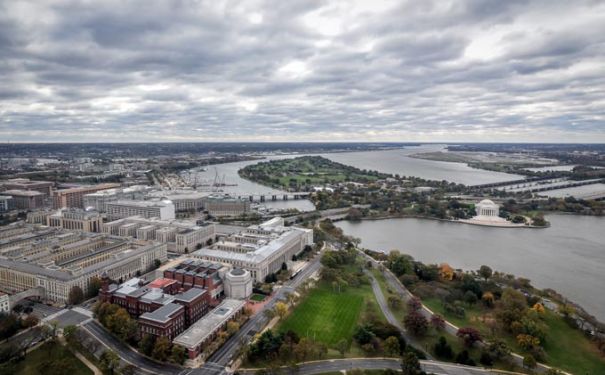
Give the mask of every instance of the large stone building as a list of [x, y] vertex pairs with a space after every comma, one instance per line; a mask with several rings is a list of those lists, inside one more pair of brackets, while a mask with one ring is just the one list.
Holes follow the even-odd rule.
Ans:
[[148, 219], [138, 216], [128, 217], [129, 218], [120, 219], [103, 224], [102, 232], [109, 234], [149, 241], [156, 241], [168, 244], [168, 250], [172, 252], [187, 253], [192, 251], [214, 241], [216, 234], [215, 229], [215, 225], [210, 223], [203, 224], [177, 220], [168, 220]]
[[14, 199], [10, 196], [8, 196], [0, 195], [0, 212], [4, 212], [9, 211], [14, 209]]
[[48, 210], [32, 211], [27, 214], [26, 222], [30, 224], [40, 224], [70, 230], [88, 232], [101, 232], [101, 229], [103, 220], [99, 212], [93, 211], [87, 211], [80, 209], [69, 208], [71, 209], [53, 210]]
[[106, 212], [106, 207], [107, 203], [115, 202], [119, 200], [140, 200], [144, 198], [148, 192], [154, 189], [150, 186], [140, 185], [136, 185], [124, 188], [104, 190], [84, 195], [83, 199], [84, 205], [87, 209], [91, 208], [100, 212]]
[[213, 262], [218, 262], [230, 265], [235, 268], [242, 268], [249, 271], [255, 281], [263, 282], [266, 276], [280, 270], [283, 263], [288, 262], [293, 256], [303, 251], [306, 245], [313, 245], [313, 230], [295, 227], [285, 227], [283, 218], [277, 217], [259, 225], [250, 226], [239, 233], [232, 234], [221, 239], [209, 247], [192, 253], [193, 257]]
[[87, 211], [79, 209], [63, 209], [47, 217], [47, 225], [51, 227], [59, 227], [64, 229], [87, 232], [100, 232], [103, 220], [99, 212], [93, 211]]
[[75, 187], [53, 191], [53, 208], [57, 209], [64, 208], [85, 208], [84, 203], [84, 196], [87, 194], [93, 193], [104, 190], [118, 188], [121, 184], [113, 183], [103, 183], [101, 184]]
[[476, 208], [476, 212], [478, 216], [483, 217], [499, 217], [499, 206], [492, 201], [488, 199], [484, 199], [477, 204], [475, 208]]
[[45, 299], [61, 303], [66, 303], [71, 287], [78, 286], [87, 292], [92, 277], [99, 277], [105, 272], [114, 280], [126, 279], [153, 268], [156, 260], [165, 261], [167, 257], [167, 248], [166, 244], [150, 243], [141, 244], [131, 240], [94, 233], [72, 232], [52, 228], [21, 224], [4, 228], [0, 232], [0, 289], [10, 294], [35, 289], [43, 290]]
[[3, 192], [3, 195], [12, 197], [14, 204], [15, 209], [27, 210], [32, 210], [44, 207], [45, 203], [46, 196], [45, 194], [35, 190], [7, 190]]
[[215, 217], [238, 216], [249, 213], [251, 208], [249, 200], [230, 197], [210, 196], [204, 199], [204, 210], [210, 215]]
[[110, 202], [106, 204], [107, 219], [110, 221], [135, 216], [139, 216], [148, 219], [153, 218], [157, 218], [161, 220], [171, 220], [175, 219], [175, 208], [173, 202], [166, 200], [147, 200], [143, 201], [139, 200], [124, 200], [120, 201]]
[[229, 272], [225, 274], [224, 281], [224, 289], [225, 295], [229, 298], [240, 299], [244, 299], [248, 298], [252, 294], [253, 288], [253, 284], [250, 272], [246, 270], [239, 268], [232, 268]]
[[54, 183], [49, 181], [34, 181], [24, 178], [17, 178], [15, 179], [10, 179], [1, 183], [1, 190], [14, 190], [33, 191], [37, 191], [46, 195], [46, 196], [50, 196], [52, 194]]

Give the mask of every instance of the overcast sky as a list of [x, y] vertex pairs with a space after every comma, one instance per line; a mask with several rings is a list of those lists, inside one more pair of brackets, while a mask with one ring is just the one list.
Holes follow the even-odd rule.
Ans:
[[424, 141], [605, 142], [605, 1], [520, 1], [510, 0], [444, 1], [314, 1], [310, 0], [242, 1], [24, 1], [0, 0], [0, 141]]

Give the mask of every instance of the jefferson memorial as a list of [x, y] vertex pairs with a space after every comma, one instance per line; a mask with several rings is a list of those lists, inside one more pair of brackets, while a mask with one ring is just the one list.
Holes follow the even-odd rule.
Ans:
[[476, 205], [476, 210], [477, 216], [482, 217], [499, 217], [499, 206], [492, 201], [493, 200], [485, 199], [481, 201]]

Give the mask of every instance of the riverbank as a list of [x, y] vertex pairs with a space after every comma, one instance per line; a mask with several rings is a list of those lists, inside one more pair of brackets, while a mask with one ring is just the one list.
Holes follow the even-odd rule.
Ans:
[[499, 228], [471, 225], [455, 225], [445, 220], [418, 218], [391, 218], [357, 221], [339, 221], [334, 224], [346, 234], [360, 239], [363, 247], [373, 250], [387, 252], [395, 248], [425, 263], [448, 263], [455, 268], [476, 270], [484, 263], [500, 271], [517, 275], [531, 280], [533, 285], [543, 289], [548, 288], [559, 291], [563, 296], [570, 298], [600, 320], [605, 322], [605, 296], [602, 292], [603, 277], [602, 272], [605, 267], [605, 237], [601, 236], [605, 223], [605, 217], [573, 215], [548, 215], [550, 227], [539, 230], [503, 230]]
[[345, 217], [340, 219], [333, 220], [336, 221], [350, 221], [352, 222], [368, 220], [369, 221], [381, 220], [396, 219], [417, 219], [422, 220], [422, 219], [435, 221], [455, 223], [466, 224], [478, 226], [485, 226], [495, 228], [509, 228], [507, 229], [515, 228], [542, 229], [550, 227], [550, 223], [548, 221], [546, 226], [538, 226], [522, 224], [517, 225], [512, 223], [509, 225], [502, 225], [478, 222], [474, 222], [469, 220], [461, 219], [456, 220], [454, 219], [444, 219], [426, 216], [416, 215], [394, 215], [390, 214], [386, 215], [374, 217], [363, 217], [358, 220], [350, 220]]

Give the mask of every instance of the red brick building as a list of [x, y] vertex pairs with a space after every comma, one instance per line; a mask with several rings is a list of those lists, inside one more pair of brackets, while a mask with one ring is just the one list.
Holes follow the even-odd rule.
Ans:
[[[218, 279], [218, 272], [214, 268], [211, 273], [198, 276], [197, 283], [195, 277], [184, 274], [191, 271], [177, 272], [176, 276], [180, 279], [160, 278], [148, 284], [137, 278], [133, 278], [119, 285], [110, 284], [108, 277], [103, 277], [99, 297], [101, 301], [112, 303], [126, 309], [131, 316], [138, 319], [141, 335], [148, 334], [173, 338], [208, 313], [211, 304], [218, 301], [212, 298], [209, 292], [204, 286], [208, 286], [214, 291], [222, 282]], [[185, 279], [188, 280], [185, 286]]]

